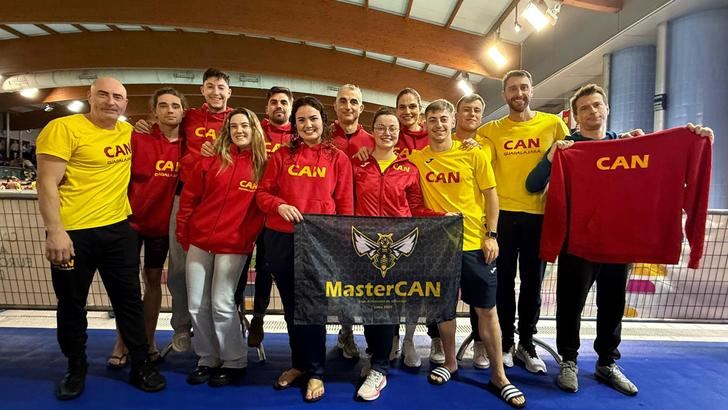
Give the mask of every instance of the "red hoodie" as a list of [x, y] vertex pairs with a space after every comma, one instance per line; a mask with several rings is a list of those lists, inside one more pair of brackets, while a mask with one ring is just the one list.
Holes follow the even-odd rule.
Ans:
[[711, 145], [708, 139], [699, 136], [682, 127], [668, 130], [641, 137], [610, 141], [581, 142], [566, 150], [555, 150], [541, 238], [541, 258], [553, 262], [566, 241], [565, 249], [568, 253], [594, 262], [609, 263], [639, 263], [676, 264], [680, 259], [682, 238], [682, 210], [687, 213], [685, 231], [690, 247], [689, 268], [698, 268], [703, 249], [711, 169]]
[[353, 215], [353, 184], [351, 163], [343, 152], [333, 147], [327, 149], [320, 144], [310, 147], [302, 143], [295, 154], [291, 154], [289, 147], [282, 147], [272, 155], [257, 194], [257, 204], [266, 215], [266, 227], [276, 231], [288, 233], [293, 232], [293, 224], [285, 221], [278, 213], [278, 207], [282, 204], [294, 205], [301, 213]]
[[331, 125], [332, 138], [333, 137], [335, 146], [345, 153], [350, 158], [359, 151], [362, 147], [366, 147], [373, 151], [374, 148], [374, 140], [372, 135], [365, 130], [361, 124], [358, 124], [356, 131], [352, 134], [348, 136], [337, 120]]
[[407, 160], [404, 156], [400, 156], [391, 164], [382, 173], [376, 159], [372, 157], [363, 162], [355, 158], [352, 161], [355, 185], [355, 215], [364, 216], [441, 216], [445, 213], [436, 212], [425, 207], [421, 189], [418, 170], [414, 164]]
[[206, 251], [217, 254], [248, 254], [252, 252], [255, 241], [263, 226], [263, 215], [256, 206], [255, 197], [257, 186], [254, 179], [251, 150], [240, 151], [234, 144], [231, 148], [233, 163], [221, 171], [221, 161], [219, 156], [203, 158], [190, 173], [180, 200], [180, 206], [177, 216], [177, 239], [186, 250], [191, 244]]
[[222, 112], [214, 113], [210, 112], [206, 103], [199, 108], [191, 108], [186, 111], [181, 127], [184, 131], [185, 139], [185, 143], [182, 152], [182, 157], [180, 163], [180, 178], [183, 182], [187, 183], [187, 174], [193, 170], [196, 164], [201, 158], [200, 150], [204, 142], [209, 141], [213, 142], [220, 135], [227, 114], [233, 110], [229, 106]]
[[421, 150], [429, 145], [428, 133], [424, 124], [420, 124], [420, 131], [412, 131], [400, 124], [400, 130], [398, 142], [395, 148], [395, 153], [407, 156], [414, 150]]
[[151, 134], [145, 134], [133, 132], [131, 139], [132, 153], [131, 176], [128, 195], [133, 214], [129, 218], [129, 222], [132, 228], [141, 235], [149, 237], [168, 237], [170, 215], [177, 185], [180, 153], [180, 140], [171, 143], [155, 123], [152, 128]]
[[261, 125], [265, 135], [266, 141], [266, 151], [269, 155], [278, 150], [282, 146], [290, 142], [292, 134], [291, 126], [290, 122], [280, 127], [273, 124], [267, 118], [262, 120], [261, 121]]

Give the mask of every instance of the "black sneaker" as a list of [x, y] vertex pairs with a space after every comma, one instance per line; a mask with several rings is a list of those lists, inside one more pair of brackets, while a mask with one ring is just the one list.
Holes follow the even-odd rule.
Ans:
[[56, 386], [55, 395], [58, 400], [69, 400], [77, 398], [83, 391], [85, 386], [85, 379], [87, 371], [87, 364], [84, 362], [76, 365], [69, 365], [68, 370]]
[[138, 368], [132, 368], [129, 377], [129, 383], [143, 391], [148, 392], [156, 392], [166, 388], [166, 378], [158, 372], [153, 364], [146, 359]]
[[206, 366], [197, 366], [187, 377], [186, 381], [190, 384], [195, 385], [206, 383], [210, 378], [213, 372], [213, 368]]
[[208, 385], [212, 387], [220, 387], [228, 385], [234, 383], [241, 377], [245, 374], [245, 368], [218, 368], [213, 372], [208, 381]]

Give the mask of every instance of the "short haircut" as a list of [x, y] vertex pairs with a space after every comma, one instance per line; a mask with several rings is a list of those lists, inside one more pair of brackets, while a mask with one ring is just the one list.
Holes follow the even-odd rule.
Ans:
[[502, 81], [503, 89], [505, 92], [507, 82], [510, 78], [515, 77], [524, 77], [528, 79], [531, 84], [533, 83], [531, 74], [528, 71], [524, 70], [512, 70], [507, 72], [504, 76]]
[[484, 101], [483, 97], [478, 94], [472, 93], [463, 96], [458, 100], [455, 106], [457, 111], [459, 111], [460, 105], [466, 103], [470, 103], [476, 101], [480, 101], [484, 111], [486, 107], [485, 99]]
[[401, 90], [398, 94], [396, 98], [396, 105], [399, 105], [399, 101], [402, 96], [406, 94], [410, 94], [414, 96], [417, 101], [417, 105], [421, 106], [421, 99], [420, 95], [415, 89], [411, 88], [408, 87]]
[[203, 83], [208, 79], [213, 77], [217, 77], [219, 79], [223, 79], [228, 85], [229, 87], [230, 83], [230, 79], [229, 75], [222, 71], [218, 69], [214, 68], [209, 68], [204, 72], [203, 77]]
[[372, 122], [372, 128], [376, 122], [377, 118], [381, 116], [390, 115], [396, 117], [396, 112], [392, 109], [388, 107], [380, 107], [374, 114]]
[[570, 100], [570, 106], [572, 111], [572, 115], [576, 115], [576, 103], [579, 98], [595, 94], [599, 94], [603, 96], [603, 100], [607, 105], [608, 99], [606, 93], [603, 88], [595, 84], [591, 83], [583, 86], [576, 91]]
[[448, 111], [451, 115], [454, 114], [455, 110], [454, 106], [448, 101], [444, 99], [437, 99], [428, 105], [425, 110], [425, 117], [428, 113], [433, 112], [444, 111]]
[[290, 102], [294, 101], [293, 100], [293, 94], [289, 88], [280, 86], [275, 86], [270, 88], [267, 94], [266, 100], [266, 104], [268, 101], [273, 95], [277, 94], [282, 93], [288, 96]]
[[164, 87], [156, 90], [150, 99], [150, 107], [151, 111], [155, 111], [157, 104], [159, 96], [170, 94], [168, 95], [174, 95], [180, 99], [183, 110], [187, 108], [187, 102], [185, 96], [181, 93], [175, 89], [170, 87]]
[[345, 84], [341, 86], [337, 92], [337, 99], [341, 90], [348, 89], [355, 92], [359, 94], [360, 98], [360, 100], [363, 99], [363, 95], [361, 89], [357, 85], [351, 84]]

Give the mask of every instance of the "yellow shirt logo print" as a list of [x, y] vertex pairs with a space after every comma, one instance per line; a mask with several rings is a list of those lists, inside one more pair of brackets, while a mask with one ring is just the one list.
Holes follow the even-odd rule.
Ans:
[[393, 268], [399, 258], [403, 256], [410, 256], [414, 250], [418, 237], [418, 228], [414, 228], [411, 232], [395, 242], [392, 233], [385, 234], [377, 233], [378, 237], [376, 241], [369, 238], [357, 229], [356, 227], [352, 226], [352, 244], [358, 256], [366, 256], [371, 260], [373, 265], [380, 271], [383, 279], [388, 271]]

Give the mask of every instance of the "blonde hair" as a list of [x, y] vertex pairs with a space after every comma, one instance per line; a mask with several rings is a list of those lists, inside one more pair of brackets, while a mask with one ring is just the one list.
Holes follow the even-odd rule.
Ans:
[[221, 136], [215, 141], [214, 148], [215, 155], [219, 156], [222, 164], [220, 171], [232, 164], [232, 156], [230, 152], [231, 145], [233, 145], [230, 129], [230, 123], [233, 116], [239, 114], [245, 115], [249, 120], [252, 131], [252, 139], [250, 148], [252, 153], [253, 171], [255, 182], [258, 183], [261, 179], [263, 175], [267, 160], [267, 154], [265, 148], [265, 137], [259, 120], [254, 112], [246, 108], [240, 107], [230, 112], [226, 118], [223, 126]]

